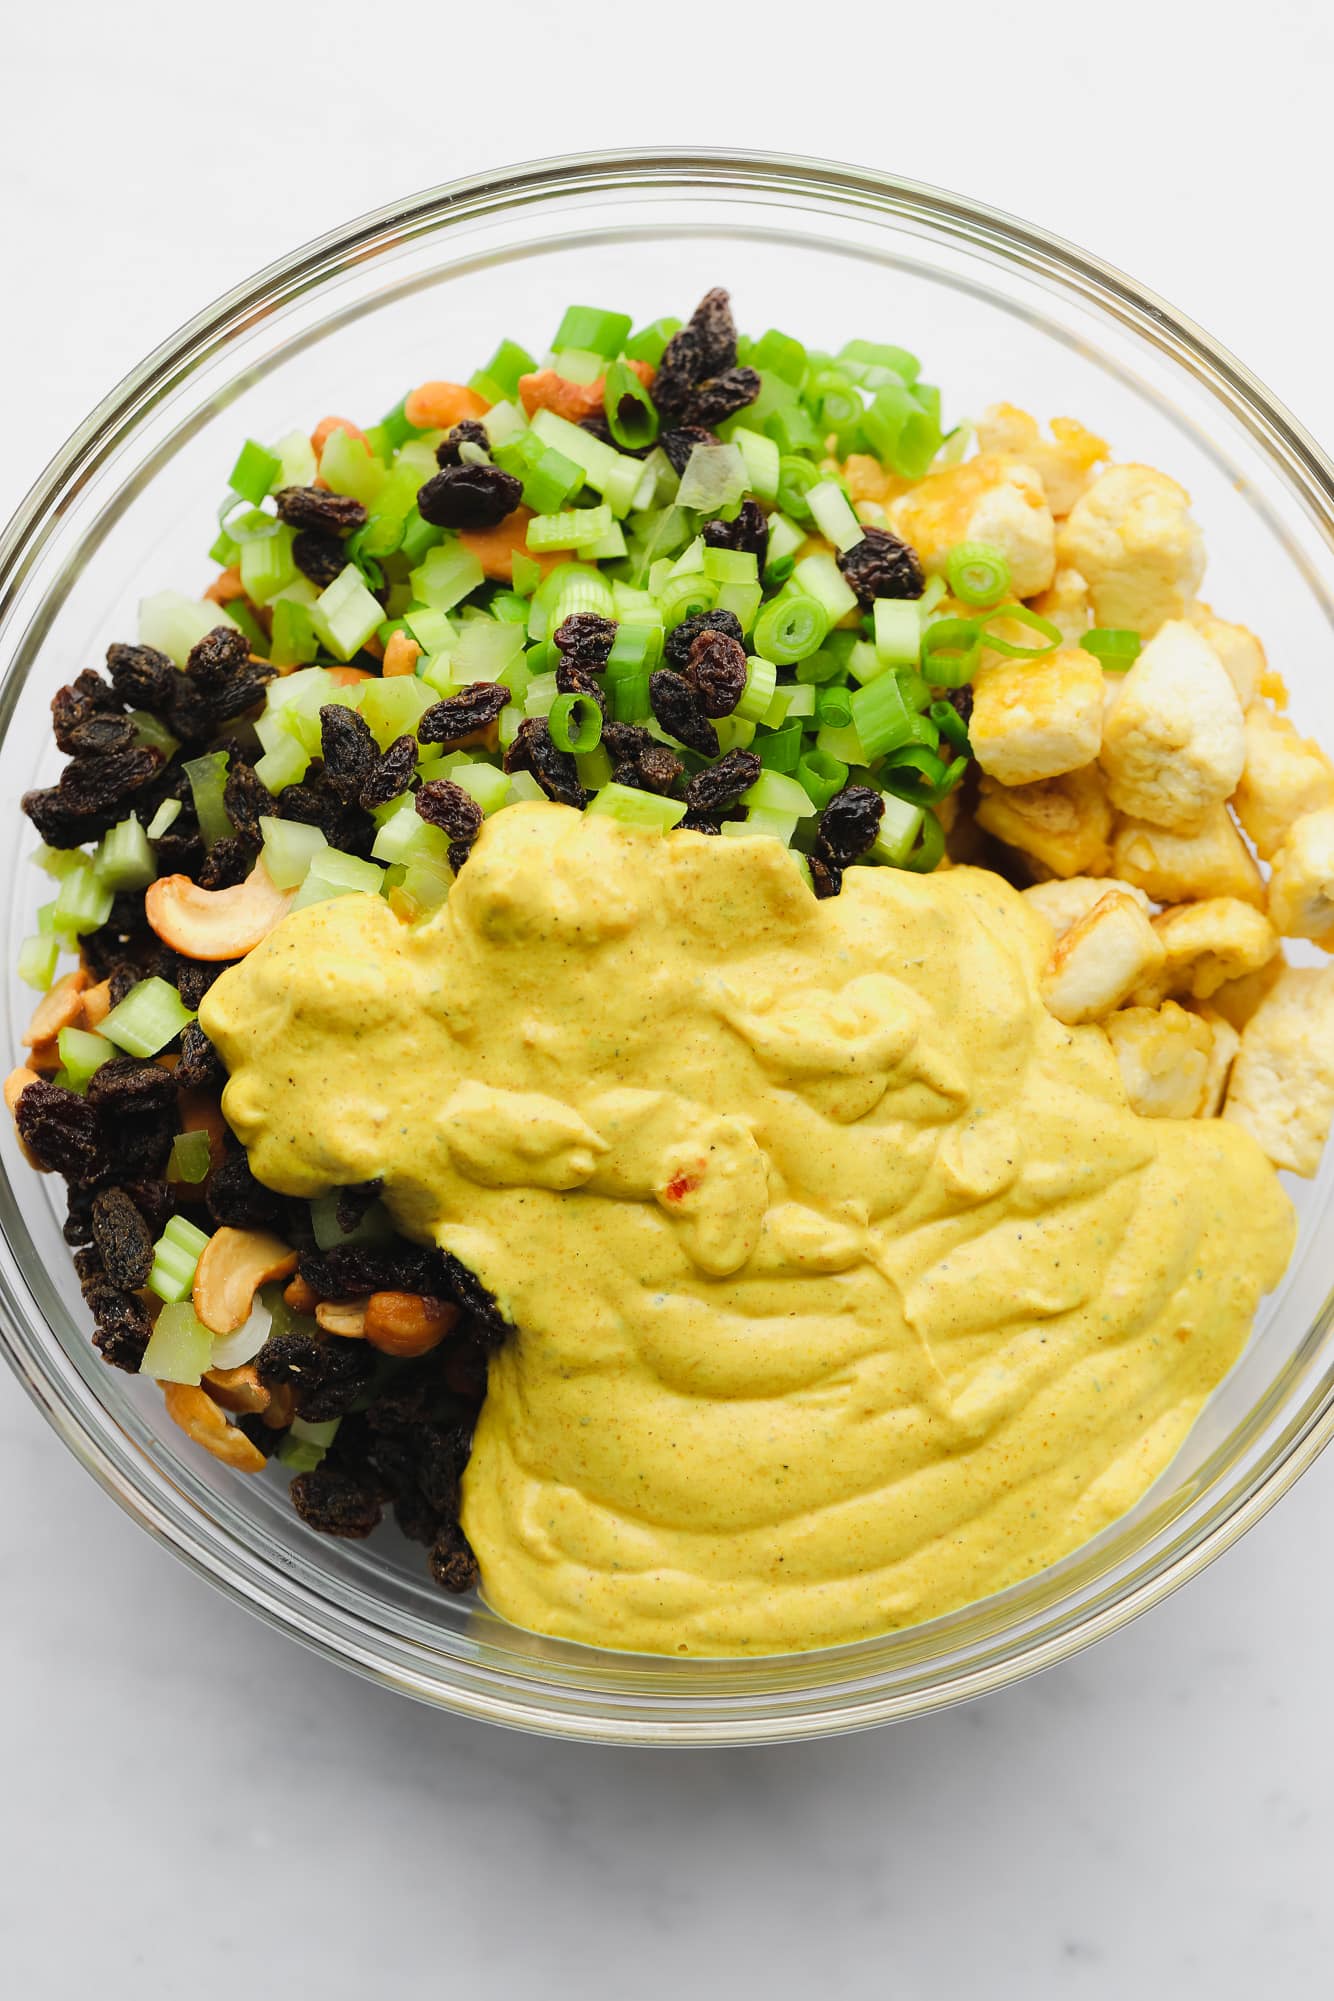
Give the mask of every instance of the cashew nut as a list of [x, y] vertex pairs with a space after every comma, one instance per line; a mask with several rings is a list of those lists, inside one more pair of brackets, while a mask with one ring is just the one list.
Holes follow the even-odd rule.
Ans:
[[106, 979], [86, 988], [82, 996], [83, 1004], [84, 1026], [90, 1030], [96, 1030], [111, 1008], [110, 980]]
[[365, 1339], [380, 1351], [399, 1357], [418, 1357], [434, 1348], [451, 1332], [459, 1317], [459, 1309], [453, 1303], [411, 1292], [383, 1291], [371, 1295], [366, 1305], [364, 1320]]
[[309, 1315], [314, 1313], [319, 1303], [319, 1297], [304, 1279], [299, 1274], [290, 1280], [283, 1293], [284, 1302], [296, 1313]]
[[208, 1393], [196, 1386], [165, 1382], [161, 1386], [168, 1416], [197, 1443], [222, 1462], [239, 1471], [258, 1472], [265, 1468], [265, 1457], [243, 1432], [229, 1424], [223, 1411]]
[[238, 958], [253, 949], [286, 914], [296, 890], [278, 890], [260, 860], [241, 884], [214, 891], [199, 888], [187, 875], [162, 876], [145, 891], [145, 911], [150, 926], [163, 942], [185, 956], [209, 962]]
[[268, 1410], [272, 1393], [260, 1381], [253, 1363], [230, 1369], [215, 1368], [204, 1371], [203, 1382], [213, 1400], [225, 1410], [237, 1413], [258, 1414]]
[[326, 1332], [348, 1338], [363, 1338], [365, 1333], [366, 1298], [350, 1301], [320, 1301], [315, 1308], [315, 1318], [319, 1326]]
[[201, 1254], [194, 1279], [193, 1308], [199, 1319], [216, 1335], [229, 1335], [247, 1322], [259, 1287], [268, 1281], [288, 1277], [297, 1267], [297, 1253], [271, 1233], [222, 1226], [214, 1233]]
[[422, 647], [401, 628], [392, 635], [385, 649], [382, 670], [383, 679], [415, 674], [416, 661], [421, 657]]
[[28, 1067], [44, 1076], [51, 1076], [61, 1068], [61, 1060], [58, 1042], [53, 1039], [34, 1044], [28, 1052]]
[[18, 1067], [9, 1073], [4, 1085], [4, 1103], [14, 1121], [20, 1149], [29, 1165], [41, 1173], [46, 1171], [17, 1130], [17, 1113], [19, 1100], [27, 1086], [40, 1080], [35, 1071], [27, 1067]]
[[81, 966], [55, 982], [37, 1005], [23, 1039], [25, 1045], [34, 1048], [54, 1040], [62, 1028], [83, 1025], [84, 1015], [83, 992], [89, 985], [89, 976]]

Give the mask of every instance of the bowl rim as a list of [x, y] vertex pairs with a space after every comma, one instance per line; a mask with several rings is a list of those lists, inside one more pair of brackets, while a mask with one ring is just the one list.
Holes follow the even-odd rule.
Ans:
[[[553, 156], [463, 177], [376, 208], [303, 244], [223, 293], [159, 344], [103, 397], [47, 463], [0, 532], [0, 626], [72, 498], [150, 409], [257, 314], [310, 288], [328, 268], [377, 243], [382, 249], [435, 231], [443, 218], [462, 220], [584, 192], [758, 191], [858, 205], [881, 217], [919, 223], [1041, 277], [1117, 319], [1196, 377], [1252, 435], [1330, 544], [1334, 547], [1334, 464], [1303, 426], [1228, 349], [1154, 292], [1066, 239], [981, 202], [910, 179], [837, 161], [739, 149], [668, 147]], [[816, 1688], [800, 1691], [776, 1713], [702, 1717], [582, 1712], [553, 1688], [538, 1702], [482, 1684], [485, 1676], [466, 1671], [451, 1684], [378, 1655], [355, 1631], [355, 1619], [322, 1601], [323, 1621], [300, 1602], [304, 1587], [289, 1575], [284, 1595], [268, 1587], [257, 1562], [186, 1507], [168, 1508], [119, 1469], [50, 1372], [30, 1371], [7, 1326], [0, 1323], [0, 1349], [38, 1408], [111, 1497], [196, 1572], [260, 1617], [329, 1660], [437, 1707], [519, 1729], [591, 1741], [660, 1745], [763, 1743], [835, 1735], [949, 1707], [1058, 1664], [1129, 1623], [1195, 1576], [1267, 1513], [1334, 1437], [1334, 1373], [1308, 1397], [1261, 1470], [1224, 1499], [1225, 1512], [1174, 1539], [1159, 1559], [1072, 1626], [1020, 1642], [1006, 1659], [947, 1670], [932, 1688], [857, 1694], [853, 1705], [823, 1708]]]

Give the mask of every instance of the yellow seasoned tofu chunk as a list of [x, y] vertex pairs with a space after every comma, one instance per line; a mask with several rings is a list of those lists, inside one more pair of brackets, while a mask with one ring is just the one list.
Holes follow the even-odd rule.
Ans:
[[1240, 1046], [1240, 1034], [1225, 1017], [1210, 1005], [1203, 1004], [1192, 1010], [1209, 1026], [1212, 1039], [1206, 1075], [1203, 1099], [1194, 1116], [1202, 1118], [1211, 1118], [1220, 1116], [1234, 1060]]
[[990, 777], [982, 777], [975, 815], [977, 825], [1028, 857], [1041, 870], [1060, 877], [1108, 874], [1112, 813], [1100, 771], [1094, 763], [1060, 777], [1016, 787], [1004, 787]]
[[983, 771], [1005, 785], [1014, 786], [1056, 777], [1088, 765], [1097, 758], [1102, 736], [1103, 672], [1097, 660], [1077, 648], [1068, 648], [1031, 663], [1013, 659], [988, 668], [977, 676], [969, 730], [973, 751]]
[[1025, 599], [1048, 588], [1055, 573], [1055, 525], [1039, 476], [1023, 461], [1006, 454], [983, 453], [961, 464], [928, 475], [888, 505], [889, 525], [916, 549], [929, 575], [943, 573], [950, 550], [962, 542], [982, 542], [1000, 550], [1009, 566], [1011, 595]]
[[1226, 984], [1261, 970], [1279, 951], [1279, 938], [1269, 918], [1250, 904], [1228, 896], [1187, 903], [1164, 911], [1153, 919], [1153, 927], [1165, 951], [1155, 997], [1175, 995], [1207, 1000]]
[[1094, 624], [1087, 584], [1078, 571], [1066, 567], [1058, 569], [1049, 588], [1029, 600], [1030, 608], [1058, 628], [1066, 645], [1077, 646], [1082, 635]]
[[1143, 889], [1156, 903], [1169, 904], [1222, 896], [1234, 897], [1263, 909], [1266, 889], [1260, 872], [1224, 805], [1217, 805], [1191, 833], [1175, 833], [1132, 818], [1118, 819], [1112, 843], [1113, 873]]
[[1175, 619], [1163, 625], [1130, 668], [1104, 722], [1101, 758], [1112, 802], [1122, 812], [1158, 826], [1187, 832], [1234, 791], [1245, 761], [1244, 715], [1233, 686], [1210, 644], [1189, 624]]
[[1302, 738], [1290, 722], [1260, 701], [1249, 706], [1245, 716], [1245, 762], [1233, 801], [1238, 818], [1262, 859], [1271, 860], [1279, 849], [1296, 819], [1334, 804], [1334, 765], [1315, 741]]
[[1244, 711], [1253, 703], [1266, 669], [1266, 656], [1260, 640], [1246, 627], [1219, 619], [1208, 605], [1198, 600], [1189, 607], [1187, 617], [1213, 649], [1231, 680]]
[[1161, 1008], [1131, 1007], [1110, 1015], [1101, 1025], [1112, 1044], [1130, 1107], [1142, 1117], [1196, 1118], [1207, 1099], [1213, 1035], [1207, 1022], [1170, 1000]]
[[1053, 516], [1065, 517], [1089, 484], [1092, 468], [1108, 456], [1108, 444], [1075, 420], [1059, 417], [1050, 420], [1051, 440], [1043, 439], [1039, 424], [1030, 414], [1008, 403], [990, 407], [976, 425], [980, 450], [991, 453], [1008, 453], [1029, 463], [1040, 479]]
[[1151, 901], [1142, 890], [1117, 878], [1080, 876], [1066, 879], [1055, 879], [1034, 884], [1020, 892], [1025, 902], [1049, 923], [1056, 938], [1060, 938], [1107, 894], [1114, 892], [1127, 894], [1137, 901], [1147, 917], [1152, 911]]
[[1114, 890], [1105, 895], [1058, 940], [1042, 978], [1044, 1004], [1056, 1018], [1070, 1026], [1091, 1022], [1108, 1015], [1162, 969], [1164, 952], [1152, 924], [1133, 895]]
[[1273, 859], [1269, 891], [1269, 912], [1274, 924], [1284, 936], [1306, 938], [1334, 951], [1334, 805], [1302, 816], [1290, 828], [1286, 840]]
[[1249, 1130], [1274, 1165], [1304, 1176], [1315, 1175], [1334, 1112], [1334, 968], [1287, 968], [1245, 1026], [1229, 1084], [1223, 1115]]
[[1133, 464], [1112, 467], [1098, 476], [1076, 502], [1058, 535], [1058, 561], [1079, 571], [1087, 581], [1098, 626], [1135, 629], [1145, 637], [1153, 636], [1164, 622], [1184, 617], [1196, 594], [1206, 563], [1201, 534], [1189, 511], [1189, 496], [1176, 482], [1151, 467]]

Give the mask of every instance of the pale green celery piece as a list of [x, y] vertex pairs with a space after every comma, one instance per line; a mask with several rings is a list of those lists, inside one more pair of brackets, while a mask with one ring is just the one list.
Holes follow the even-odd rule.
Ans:
[[384, 1205], [378, 1201], [370, 1204], [354, 1227], [346, 1230], [338, 1220], [339, 1197], [336, 1193], [310, 1200], [311, 1220], [317, 1248], [327, 1250], [343, 1245], [362, 1245], [386, 1242], [393, 1234], [392, 1225]]
[[[922, 632], [920, 601], [878, 598], [874, 605], [875, 655], [883, 668], [915, 666], [920, 660]], [[860, 673], [850, 661], [850, 668], [860, 680], [865, 681], [875, 676]]]
[[449, 652], [418, 660], [415, 678], [431, 689], [434, 695], [445, 698], [457, 692], [459, 684], [454, 678], [452, 658]]
[[119, 1054], [114, 1045], [101, 1035], [72, 1027], [65, 1027], [58, 1032], [57, 1043], [61, 1061], [74, 1088], [82, 1090], [102, 1064]]
[[551, 352], [549, 364], [563, 379], [585, 387], [599, 380], [605, 374], [608, 364], [606, 358], [590, 350], [567, 348]]
[[788, 718], [811, 718], [815, 715], [816, 701], [816, 688], [809, 684], [793, 684], [785, 690], [788, 698], [785, 713]]
[[277, 794], [287, 785], [297, 783], [305, 776], [313, 753], [309, 752], [290, 734], [284, 734], [282, 741], [278, 742], [259, 759], [254, 768], [261, 782], [270, 792]]
[[850, 766], [866, 764], [866, 757], [855, 726], [850, 724], [843, 727], [823, 726], [817, 734], [816, 741], [818, 749]]
[[765, 768], [755, 784], [742, 794], [742, 802], [751, 808], [772, 811], [779, 814], [803, 818], [814, 815], [817, 809], [799, 782], [787, 774]]
[[900, 867], [911, 850], [923, 823], [923, 809], [888, 794], [882, 794], [884, 809], [877, 838], [869, 852], [872, 860]]
[[[485, 581], [481, 561], [459, 542], [445, 542], [429, 550], [420, 565], [410, 573], [410, 581], [417, 599], [425, 606], [442, 613], [448, 611]], [[417, 621], [410, 611], [404, 617], [414, 635], [424, 645]]]
[[748, 657], [748, 671], [746, 685], [735, 712], [740, 719], [755, 725], [764, 721], [774, 697], [777, 685], [777, 668], [773, 663], [759, 656], [753, 655]]
[[369, 507], [374, 503], [386, 479], [387, 470], [383, 463], [372, 456], [363, 442], [343, 429], [332, 433], [325, 443], [320, 458], [320, 475], [334, 493], [353, 497]]
[[498, 681], [514, 663], [522, 659], [525, 645], [525, 633], [522, 625], [479, 617], [463, 624], [453, 651], [452, 668], [455, 681], [461, 685], [476, 681]]
[[712, 513], [741, 499], [747, 490], [747, 468], [740, 450], [733, 444], [710, 446], [699, 445], [693, 449], [682, 476], [676, 499], [678, 505]]
[[609, 531], [593, 542], [586, 545], [580, 544], [576, 552], [581, 561], [613, 561], [625, 556], [628, 550], [623, 529], [619, 523], [613, 522]]
[[515, 741], [518, 735], [521, 722], [525, 719], [523, 705], [516, 702], [509, 705], [501, 711], [497, 720], [498, 742], [502, 750]]
[[383, 873], [380, 867], [329, 847], [315, 856], [290, 908], [295, 910], [342, 895], [357, 893], [379, 894]]
[[619, 622], [639, 625], [660, 623], [656, 601], [649, 591], [637, 589], [615, 578], [612, 583], [615, 616]]
[[724, 754], [730, 750], [749, 748], [753, 742], [757, 725], [735, 714], [717, 720], [714, 726], [719, 740], [720, 752]]
[[292, 551], [296, 531], [284, 522], [271, 537], [242, 544], [239, 560], [240, 575], [247, 595], [255, 605], [269, 605], [279, 592], [296, 580], [297, 573]]
[[179, 1133], [174, 1137], [166, 1171], [166, 1180], [196, 1186], [206, 1179], [211, 1167], [211, 1149], [208, 1135], [200, 1129]]
[[373, 856], [383, 863], [408, 865], [414, 862], [434, 862], [443, 867], [448, 865], [449, 838], [444, 831], [423, 819], [417, 812], [411, 799], [407, 799], [392, 812], [377, 832], [372, 847]]
[[156, 862], [146, 834], [136, 815], [131, 814], [105, 835], [95, 854], [94, 865], [102, 883], [117, 892], [144, 888], [156, 878]]
[[510, 788], [510, 777], [496, 766], [479, 761], [467, 762], [460, 761], [449, 771], [449, 776], [476, 801], [486, 816], [503, 807]]
[[308, 487], [313, 485], [318, 472], [316, 457], [308, 435], [298, 429], [288, 433], [270, 448], [281, 464], [277, 487]]
[[194, 1012], [185, 1007], [176, 988], [156, 975], [137, 983], [116, 1007], [112, 1008], [99, 1025], [100, 1033], [128, 1054], [146, 1059], [157, 1054], [195, 1018]]
[[775, 441], [755, 431], [739, 426], [732, 434], [732, 441], [742, 455], [750, 490], [758, 500], [771, 503], [776, 499], [780, 477], [780, 449]]
[[81, 867], [62, 877], [51, 915], [53, 935], [79, 935], [99, 928], [110, 915], [114, 892], [100, 881], [90, 858], [81, 855]]
[[151, 841], [157, 841], [169, 830], [182, 810], [182, 802], [174, 797], [162, 801], [152, 818], [146, 830], [147, 838]]
[[222, 606], [189, 598], [176, 591], [167, 590], [140, 600], [137, 634], [140, 642], [167, 654], [179, 668], [184, 668], [191, 650], [208, 633], [220, 625], [236, 626], [236, 622]]
[[[530, 773], [521, 771], [508, 774], [509, 780], [509, 804], [534, 803], [544, 800], [545, 796], [540, 787]], [[501, 721], [511, 712], [507, 710], [502, 712]]]
[[529, 520], [525, 533], [528, 550], [538, 552], [582, 549], [594, 544], [611, 530], [613, 521], [610, 507], [603, 503], [595, 507], [566, 509], [554, 514], [538, 515]]
[[591, 815], [610, 816], [625, 825], [666, 831], [677, 824], [687, 810], [684, 802], [641, 791], [610, 781], [598, 791], [586, 810]]
[[480, 420], [493, 450], [519, 437], [528, 427], [528, 420], [522, 408], [512, 401], [503, 401], [492, 406]]
[[794, 567], [793, 578], [797, 586], [821, 605], [826, 612], [831, 626], [858, 608], [858, 600], [839, 569], [833, 555], [825, 551], [817, 551], [799, 560]]
[[806, 530], [800, 527], [785, 514], [770, 514], [769, 519], [769, 539], [768, 562], [777, 563], [785, 556], [795, 556], [806, 538]]
[[438, 471], [434, 448], [425, 438], [405, 440], [396, 453], [393, 470], [396, 474], [400, 469], [417, 475], [417, 485], [423, 484]]
[[697, 535], [677, 559], [669, 564], [665, 574], [669, 578], [698, 574], [709, 574], [706, 568], [705, 559], [706, 547], [702, 535]]
[[808, 489], [805, 497], [817, 527], [841, 554], [865, 539], [864, 530], [838, 481], [830, 479], [817, 482]]
[[853, 680], [864, 686], [888, 670], [890, 663], [882, 659], [873, 643], [859, 638], [849, 651], [847, 663], [848, 672]]
[[383, 751], [402, 734], [414, 734], [423, 715], [435, 702], [434, 692], [419, 678], [411, 674], [386, 679], [373, 678], [357, 684], [351, 692], [356, 696], [355, 705]]
[[796, 691], [795, 687], [788, 685], [776, 686], [771, 702], [762, 719], [765, 728], [778, 728], [787, 717], [791, 700]]
[[53, 983], [60, 949], [57, 937], [35, 935], [24, 939], [19, 948], [17, 968], [19, 978], [26, 984], [39, 991], [47, 991]]
[[715, 604], [720, 609], [732, 612], [738, 619], [744, 633], [751, 630], [761, 606], [763, 594], [761, 585], [757, 582], [736, 582], [719, 585]]
[[291, 709], [305, 709], [314, 715], [322, 703], [326, 701], [335, 686], [326, 668], [310, 666], [298, 669], [269, 683], [266, 692], [265, 719]]
[[162, 1306], [140, 1365], [140, 1372], [159, 1381], [198, 1386], [205, 1370], [211, 1366], [213, 1335], [201, 1322], [186, 1298]]
[[313, 606], [319, 595], [319, 591], [311, 579], [302, 574], [297, 574], [293, 580], [275, 593], [271, 602], [273, 606], [283, 602], [290, 602], [307, 609]]
[[559, 692], [556, 676], [554, 672], [532, 676], [525, 694], [524, 711], [527, 717], [543, 717], [549, 714]]
[[716, 548], [705, 545], [702, 552], [702, 567], [705, 574], [721, 584], [754, 584], [759, 582], [758, 562], [755, 553]]
[[263, 841], [261, 858], [271, 879], [279, 889], [298, 888], [302, 882], [315, 855], [329, 845], [320, 828], [308, 824], [265, 815], [260, 817], [259, 825]]
[[406, 867], [402, 884], [403, 893], [416, 904], [420, 915], [428, 915], [447, 901], [452, 879], [451, 874], [427, 863], [415, 862]]
[[318, 640], [340, 661], [347, 661], [375, 634], [383, 618], [382, 608], [366, 587], [355, 565], [350, 563], [317, 599], [310, 612]]
[[81, 849], [56, 849], [40, 841], [31, 856], [35, 864], [53, 878], [59, 879], [86, 866], [90, 857]]
[[797, 826], [797, 816], [763, 807], [749, 808], [745, 821], [723, 821], [722, 834], [735, 838], [766, 836], [776, 839], [786, 846], [790, 843]]

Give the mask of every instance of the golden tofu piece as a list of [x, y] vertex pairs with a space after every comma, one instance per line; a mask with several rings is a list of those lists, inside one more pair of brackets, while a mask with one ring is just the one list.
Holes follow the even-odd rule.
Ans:
[[1159, 826], [1186, 832], [1231, 795], [1241, 775], [1245, 759], [1244, 715], [1233, 685], [1209, 644], [1190, 624], [1175, 619], [1162, 625], [1126, 674], [1104, 721], [1101, 759], [1113, 804], [1122, 812]]
[[1273, 860], [1269, 889], [1269, 912], [1275, 926], [1284, 936], [1308, 938], [1328, 950], [1334, 950], [1334, 805], [1303, 816], [1295, 822]]
[[1049, 923], [1056, 937], [1061, 937], [1108, 893], [1117, 892], [1127, 894], [1137, 901], [1147, 917], [1152, 911], [1152, 904], [1142, 890], [1114, 877], [1080, 877], [1038, 882], [1021, 892], [1025, 902]]
[[915, 548], [929, 574], [943, 573], [949, 551], [961, 542], [984, 542], [1001, 551], [1009, 565], [1012, 595], [1025, 599], [1048, 588], [1055, 573], [1055, 525], [1040, 479], [1030, 465], [1008, 454], [982, 453], [970, 460], [928, 475], [889, 505], [890, 526]]
[[1260, 871], [1224, 805], [1220, 804], [1204, 817], [1192, 833], [1172, 832], [1129, 817], [1118, 819], [1112, 843], [1112, 873], [1143, 889], [1156, 903], [1169, 904], [1222, 896], [1234, 897], [1263, 909], [1266, 889]]
[[1096, 760], [1102, 739], [1103, 673], [1097, 660], [1077, 648], [1068, 648], [1033, 662], [1010, 660], [979, 673], [974, 685], [974, 700], [969, 730], [973, 751], [983, 771], [1009, 787], [1056, 777], [1088, 765]]
[[1057, 535], [1058, 562], [1078, 570], [1087, 581], [1098, 626], [1132, 629], [1150, 638], [1165, 621], [1183, 618], [1195, 597], [1205, 566], [1203, 538], [1189, 511], [1189, 494], [1166, 475], [1145, 465], [1117, 465], [1101, 473], [1078, 499]]
[[1069, 567], [1058, 569], [1049, 588], [1029, 600], [1030, 608], [1057, 626], [1066, 645], [1078, 645], [1080, 639], [1093, 623], [1093, 619], [1087, 584], [1079, 572]]
[[1071, 1026], [1099, 1020], [1117, 1008], [1148, 980], [1160, 973], [1165, 953], [1152, 924], [1133, 895], [1114, 890], [1104, 896], [1070, 928], [1057, 943], [1043, 976], [1042, 991], [1046, 1007], [1059, 1020]]
[[1101, 1025], [1111, 1042], [1131, 1109], [1144, 1117], [1195, 1118], [1206, 1101], [1213, 1038], [1208, 1023], [1170, 1000], [1161, 1008], [1131, 1007], [1110, 1015]]
[[1249, 706], [1245, 716], [1245, 763], [1232, 803], [1242, 825], [1262, 859], [1271, 860], [1279, 849], [1296, 819], [1334, 804], [1334, 765], [1315, 741], [1301, 737], [1290, 722], [1260, 701]]
[[1093, 764], [1052, 779], [1009, 788], [986, 776], [982, 777], [975, 817], [978, 825], [1027, 857], [1041, 869], [1061, 877], [1109, 874], [1112, 813], [1099, 767]]
[[1281, 948], [1266, 964], [1255, 972], [1225, 983], [1211, 996], [1210, 1009], [1221, 1015], [1239, 1034], [1287, 969]]
[[1031, 465], [1040, 478], [1053, 517], [1065, 517], [1089, 484], [1092, 468], [1108, 456], [1109, 444], [1073, 419], [1058, 417], [1050, 421], [1051, 441], [1043, 439], [1038, 422], [1028, 413], [1010, 404], [998, 404], [988, 409], [976, 425], [979, 445], [984, 452], [1010, 453]]
[[1240, 1046], [1240, 1033], [1226, 1018], [1209, 1005], [1203, 1004], [1192, 1009], [1210, 1028], [1212, 1043], [1207, 1067], [1203, 1100], [1195, 1115], [1200, 1118], [1212, 1118], [1220, 1116], [1234, 1060]]
[[1274, 1165], [1306, 1177], [1316, 1174], [1334, 1110], [1334, 965], [1317, 969], [1288, 967], [1243, 1029], [1222, 1115], [1249, 1130]]
[[1208, 999], [1227, 983], [1259, 971], [1279, 952], [1279, 939], [1268, 917], [1252, 905], [1236, 898], [1222, 897], [1191, 902], [1163, 911], [1152, 923], [1165, 952], [1158, 984], [1158, 995], [1187, 995], [1198, 1000]]
[[1243, 626], [1219, 619], [1208, 605], [1196, 599], [1187, 612], [1188, 620], [1201, 634], [1216, 654], [1232, 682], [1244, 711], [1254, 700], [1267, 665], [1264, 649], [1257, 636]]

